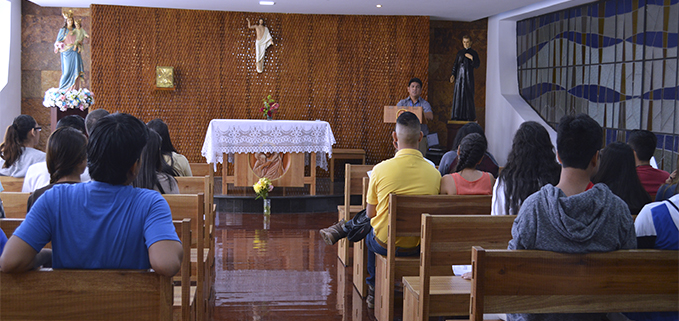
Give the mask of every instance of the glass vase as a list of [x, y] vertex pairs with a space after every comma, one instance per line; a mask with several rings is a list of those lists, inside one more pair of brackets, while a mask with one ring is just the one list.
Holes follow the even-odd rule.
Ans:
[[270, 199], [263, 198], [263, 213], [266, 215], [270, 215], [271, 213], [271, 204]]

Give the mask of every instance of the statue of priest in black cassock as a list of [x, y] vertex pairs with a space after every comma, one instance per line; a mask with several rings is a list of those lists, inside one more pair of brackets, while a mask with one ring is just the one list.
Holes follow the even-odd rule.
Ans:
[[471, 49], [472, 42], [470, 36], [466, 35], [462, 37], [464, 49], [460, 50], [457, 54], [451, 75], [450, 82], [454, 84], [454, 91], [451, 120], [472, 121], [476, 120], [474, 100], [474, 69], [480, 67], [480, 62], [478, 54], [475, 50]]

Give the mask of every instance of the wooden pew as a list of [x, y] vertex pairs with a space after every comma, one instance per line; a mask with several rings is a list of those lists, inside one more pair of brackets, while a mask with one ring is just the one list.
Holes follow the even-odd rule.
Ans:
[[197, 320], [205, 320], [206, 302], [204, 293], [206, 284], [205, 273], [204, 246], [203, 226], [204, 226], [203, 214], [204, 206], [204, 194], [200, 193], [198, 194], [165, 194], [163, 196], [168, 203], [172, 212], [172, 216], [173, 220], [182, 220], [185, 218], [191, 218], [191, 253], [190, 262], [196, 262], [195, 273], [193, 273], [193, 266], [191, 275], [193, 280], [195, 274], [196, 286], [196, 295], [192, 306], [195, 306]]
[[215, 173], [214, 168], [214, 164], [210, 163], [189, 163], [190, 168], [192, 173], [192, 176], [205, 176], [207, 175], [214, 179], [214, 175]]
[[30, 193], [14, 192], [0, 192], [0, 200], [2, 200], [3, 205], [5, 212], [6, 217], [11, 218], [25, 218], [26, 214], [27, 203]]
[[604, 253], [566, 254], [547, 251], [523, 250], [489, 250], [475, 246], [472, 251], [473, 272], [471, 302], [471, 321], [482, 321], [484, 313], [589, 313], [679, 311], [679, 256], [677, 251], [639, 250], [624, 250]]
[[158, 320], [168, 321], [172, 319], [172, 285], [170, 277], [162, 276], [153, 272], [132, 270], [41, 270], [21, 273], [0, 273], [0, 320], [6, 321], [17, 320]]
[[2, 185], [5, 192], [21, 192], [22, 190], [24, 178], [17, 178], [9, 176], [0, 176], [0, 182]]
[[23, 218], [0, 218], [0, 229], [2, 229], [8, 239], [11, 237], [16, 229], [24, 220]]
[[[367, 295], [368, 289], [365, 279], [367, 275], [367, 267], [366, 269], [368, 251], [366, 247], [365, 240], [361, 240], [360, 242], [355, 242], [353, 249], [353, 275], [352, 279], [355, 287], [358, 291], [361, 297], [365, 297]], [[363, 177], [362, 182], [362, 204], [363, 210], [367, 205], [367, 192], [369, 181], [369, 177]]]
[[469, 315], [469, 296], [471, 289], [471, 282], [453, 275], [451, 265], [471, 265], [471, 246], [481, 246], [485, 248], [506, 249], [511, 237], [511, 229], [516, 216], [464, 215], [435, 215], [423, 214], [421, 220], [420, 267], [419, 276], [403, 276], [404, 291], [403, 321], [420, 320], [429, 320], [429, 316]]
[[[372, 170], [373, 165], [359, 165], [345, 164], [345, 178], [344, 201], [344, 205], [338, 206], [338, 221], [343, 220], [348, 221], [357, 213], [364, 208], [364, 204], [358, 205], [351, 205], [351, 195], [362, 195], [363, 178], [367, 176], [368, 171]], [[345, 237], [338, 242], [338, 256], [341, 262], [346, 266], [351, 264], [349, 253], [349, 242]]]
[[396, 195], [391, 193], [389, 208], [389, 230], [387, 244], [387, 256], [376, 255], [375, 316], [378, 321], [394, 320], [394, 298], [395, 280], [401, 280], [403, 276], [413, 276], [419, 274], [419, 257], [395, 257], [395, 237], [420, 237], [421, 221], [421, 213], [466, 215], [470, 214], [489, 215], [491, 206], [491, 195]]
[[[174, 286], [173, 320], [191, 321], [191, 298], [195, 296], [195, 287], [191, 287], [190, 275], [191, 271], [190, 252], [191, 232], [190, 228], [192, 219], [186, 218], [180, 221], [178, 220], [173, 220], [173, 223], [178, 236], [182, 243], [183, 257], [179, 274], [181, 277], [181, 286]], [[194, 289], [193, 294], [191, 292], [192, 288]], [[179, 317], [176, 313], [179, 312]]]

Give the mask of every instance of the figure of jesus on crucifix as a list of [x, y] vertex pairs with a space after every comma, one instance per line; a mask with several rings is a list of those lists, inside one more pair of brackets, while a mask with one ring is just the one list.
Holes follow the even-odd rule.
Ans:
[[270, 34], [269, 30], [264, 24], [264, 20], [260, 18], [257, 24], [251, 25], [249, 18], [246, 18], [248, 25], [248, 29], [255, 29], [256, 33], [256, 40], [255, 44], [256, 48], [256, 68], [258, 73], [263, 73], [264, 59], [265, 52], [268, 46], [273, 45], [273, 40]]

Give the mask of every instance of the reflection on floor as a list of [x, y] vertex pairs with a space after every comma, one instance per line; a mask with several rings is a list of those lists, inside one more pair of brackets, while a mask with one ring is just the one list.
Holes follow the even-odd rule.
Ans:
[[317, 231], [334, 223], [338, 213], [310, 214], [273, 214], [267, 223], [263, 215], [218, 213], [215, 267], [216, 271], [214, 320], [343, 320], [374, 320], [364, 301], [353, 287], [351, 267], [343, 267], [337, 259], [337, 247], [325, 245]]

